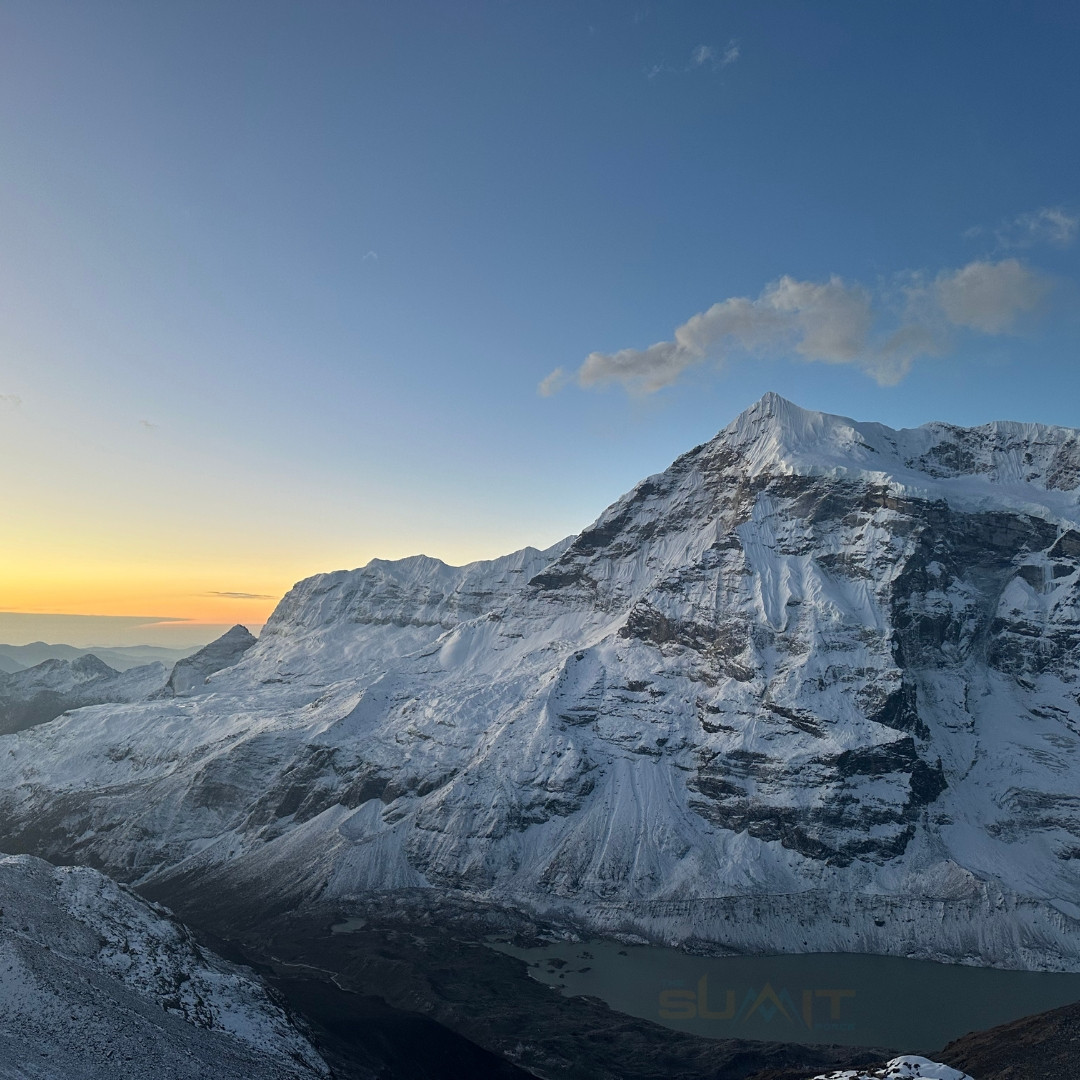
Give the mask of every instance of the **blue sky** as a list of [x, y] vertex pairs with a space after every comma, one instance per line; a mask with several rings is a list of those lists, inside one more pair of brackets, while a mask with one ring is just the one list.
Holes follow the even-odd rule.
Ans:
[[554, 540], [585, 525], [622, 491], [712, 434], [770, 388], [804, 405], [902, 426], [939, 418], [967, 424], [1003, 417], [1079, 425], [1077, 261], [1080, 8], [1076, 4], [975, 2], [489, 3], [60, 3], [0, 1], [0, 444], [8, 467], [10, 525], [0, 551], [10, 570], [0, 608], [258, 621], [267, 600], [307, 573], [423, 551], [457, 562]]

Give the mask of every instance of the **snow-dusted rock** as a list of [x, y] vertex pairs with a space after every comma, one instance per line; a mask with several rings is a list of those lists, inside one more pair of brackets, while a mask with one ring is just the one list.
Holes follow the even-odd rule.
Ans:
[[57, 868], [32, 857], [0, 857], [0, 1077], [42, 1080], [73, 1076], [85, 1080], [199, 1080], [210, 1075], [224, 1080], [311, 1080], [330, 1077], [324, 1061], [252, 974], [201, 949], [183, 926], [162, 909], [146, 903], [97, 872], [86, 868]]
[[156, 662], [119, 672], [110, 667], [93, 654], [85, 654], [72, 659], [50, 659], [31, 667], [8, 673], [0, 671], [0, 734], [5, 734], [46, 722], [68, 710], [99, 703], [125, 703], [143, 699], [161, 688], [166, 676], [165, 666]]
[[882, 1069], [843, 1071], [820, 1075], [814, 1080], [973, 1080], [967, 1074], [922, 1057], [909, 1055], [892, 1059]]
[[580, 535], [543, 552], [532, 549], [458, 569], [421, 556], [303, 580], [280, 603], [256, 645], [185, 698], [91, 709], [0, 742], [0, 844], [101, 864], [125, 879], [160, 886], [175, 875], [237, 883], [298, 898], [407, 887], [439, 888], [516, 905], [596, 931], [761, 950], [884, 952], [1005, 965], [1080, 969], [1080, 443], [1074, 430], [1003, 422], [966, 430], [939, 423], [906, 432], [808, 411], [769, 394], [718, 435], [626, 494]]
[[237, 624], [221, 636], [192, 655], [178, 661], [173, 667], [162, 693], [163, 696], [181, 696], [196, 692], [205, 685], [210, 675], [236, 664], [257, 640], [244, 626]]

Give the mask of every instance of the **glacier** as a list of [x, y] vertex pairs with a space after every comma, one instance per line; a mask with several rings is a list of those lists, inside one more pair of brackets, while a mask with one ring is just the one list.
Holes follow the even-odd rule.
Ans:
[[283, 905], [423, 889], [511, 909], [583, 932], [718, 951], [857, 951], [1045, 970], [1080, 970], [1080, 432], [1006, 421], [968, 429], [938, 422], [906, 431], [802, 409], [770, 393], [709, 441], [633, 488], [575, 538], [458, 568], [421, 555], [302, 580], [281, 600], [258, 641], [234, 662], [165, 699], [88, 707], [0, 739], [0, 849], [91, 865], [154, 896], [186, 885], [272, 895]]

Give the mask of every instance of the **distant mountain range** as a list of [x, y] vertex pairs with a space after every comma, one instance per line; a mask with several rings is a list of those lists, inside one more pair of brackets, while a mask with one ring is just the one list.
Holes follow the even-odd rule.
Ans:
[[42, 643], [14, 648], [22, 660], [34, 660], [46, 651], [58, 654], [27, 667], [0, 671], [0, 735], [13, 733], [51, 721], [65, 712], [95, 704], [136, 702], [154, 697], [171, 697], [197, 691], [209, 675], [235, 662], [256, 640], [243, 626], [235, 626], [218, 640], [194, 652], [185, 650], [170, 668], [158, 660], [118, 670], [108, 665], [99, 655], [120, 653], [123, 661], [131, 661], [137, 654], [170, 655], [176, 651], [150, 647], [90, 651]]
[[1080, 435], [1069, 429], [1007, 422], [966, 429], [940, 423], [903, 431], [802, 409], [769, 394], [711, 440], [639, 484], [576, 538], [457, 569], [423, 556], [317, 576], [295, 585], [240, 661], [185, 685], [184, 696], [84, 709], [6, 739], [0, 758], [0, 847], [93, 864], [149, 890], [230, 888], [283, 905], [397, 890], [514, 907], [582, 932], [759, 951], [863, 951], [1037, 968], [1080, 967]]
[[153, 663], [160, 663], [169, 668], [179, 660], [191, 655], [199, 650], [199, 646], [183, 649], [172, 649], [149, 645], [110, 647], [92, 647], [80, 648], [64, 644], [48, 644], [44, 642], [35, 642], [24, 646], [0, 644], [0, 671], [8, 673], [35, 666], [48, 659], [73, 660], [91, 654], [97, 657], [114, 670], [122, 672], [131, 668]]

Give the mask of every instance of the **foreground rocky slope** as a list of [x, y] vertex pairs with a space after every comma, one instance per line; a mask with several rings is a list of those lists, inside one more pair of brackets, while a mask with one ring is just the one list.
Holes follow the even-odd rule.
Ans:
[[87, 868], [57, 869], [35, 858], [0, 858], [0, 1077], [37, 1078], [77, 1077], [86, 1080], [157, 1077], [167, 1080], [199, 1080], [204, 1077], [279, 1080], [310, 1080], [331, 1075], [321, 1058], [254, 976], [205, 952], [166, 911], [148, 905], [100, 874]]
[[969, 1034], [947, 1045], [940, 1055], [944, 1060], [982, 1080], [1074, 1080], [1080, 1069], [1080, 1003], [1019, 1020], [984, 1031]]
[[501, 901], [595, 931], [751, 949], [880, 951], [1019, 966], [1080, 968], [1080, 804], [1075, 781], [1080, 743], [1080, 442], [1074, 430], [1004, 423], [966, 430], [939, 423], [904, 432], [803, 410], [770, 394], [716, 437], [636, 487], [575, 539], [456, 569], [422, 556], [309, 578], [290, 591], [243, 660], [175, 700], [88, 709], [0, 742], [0, 845], [103, 866], [120, 878], [162, 891], [179, 880], [245, 889], [287, 902], [417, 886]]

